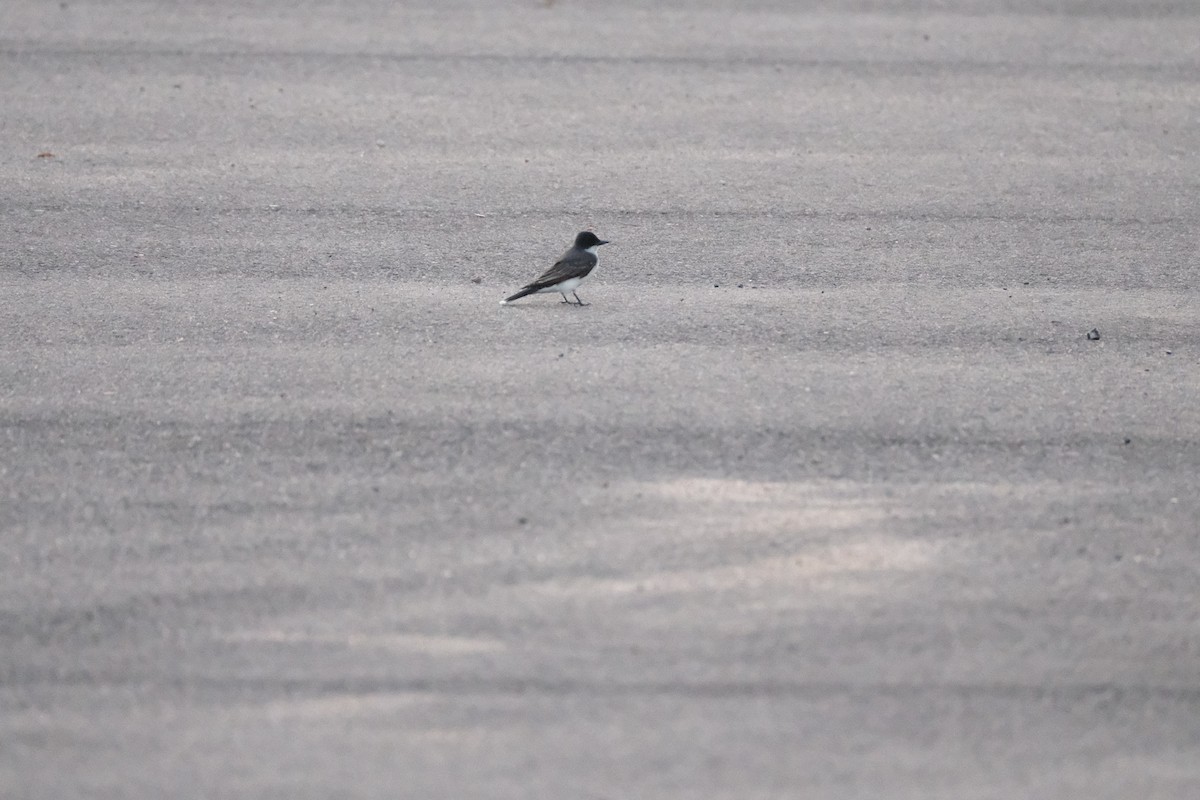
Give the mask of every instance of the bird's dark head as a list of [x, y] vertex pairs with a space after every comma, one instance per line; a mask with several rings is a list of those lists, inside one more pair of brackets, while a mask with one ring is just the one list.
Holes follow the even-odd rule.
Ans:
[[598, 238], [595, 234], [589, 231], [583, 231], [578, 234], [573, 245], [577, 248], [588, 250], [601, 245], [607, 244], [609, 242]]

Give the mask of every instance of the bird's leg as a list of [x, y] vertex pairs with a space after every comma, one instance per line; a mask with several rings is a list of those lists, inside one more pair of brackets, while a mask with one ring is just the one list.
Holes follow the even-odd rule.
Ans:
[[587, 305], [591, 305], [585, 303], [578, 297], [577, 293], [573, 291], [572, 293], [575, 298], [577, 302], [577, 305], [581, 307]]
[[560, 293], [563, 298], [562, 302], [568, 304], [572, 304], [568, 298], [567, 297], [565, 293], [561, 292]]

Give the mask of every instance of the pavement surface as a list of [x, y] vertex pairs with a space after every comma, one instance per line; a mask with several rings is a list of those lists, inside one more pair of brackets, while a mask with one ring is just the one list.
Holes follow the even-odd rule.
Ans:
[[[1197, 798], [1200, 788], [1200, 9], [1192, 2], [702, 2], [200, 3], [7, 0], [0, 10], [0, 793], [15, 800], [82, 798]], [[589, 226], [611, 241], [573, 309], [546, 295], [499, 307]]]

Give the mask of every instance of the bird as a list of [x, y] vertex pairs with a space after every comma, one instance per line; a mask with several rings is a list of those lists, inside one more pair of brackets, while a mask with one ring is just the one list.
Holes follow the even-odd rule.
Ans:
[[[504, 300], [499, 304], [504, 305], [531, 294], [546, 292], [559, 292], [563, 297], [563, 303], [579, 306], [589, 305], [580, 299], [575, 290], [598, 263], [596, 248], [610, 242], [598, 238], [595, 234], [589, 231], [583, 231], [576, 236], [573, 246], [566, 251], [554, 265], [538, 278]], [[575, 298], [575, 302], [571, 302], [566, 296], [569, 291]]]

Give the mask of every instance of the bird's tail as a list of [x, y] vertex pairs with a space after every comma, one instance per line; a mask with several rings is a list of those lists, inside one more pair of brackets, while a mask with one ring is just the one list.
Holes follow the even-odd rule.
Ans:
[[506, 304], [513, 301], [524, 297], [531, 294], [536, 293], [539, 289], [535, 286], [527, 286], [502, 301], [502, 304]]

